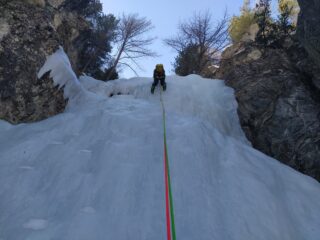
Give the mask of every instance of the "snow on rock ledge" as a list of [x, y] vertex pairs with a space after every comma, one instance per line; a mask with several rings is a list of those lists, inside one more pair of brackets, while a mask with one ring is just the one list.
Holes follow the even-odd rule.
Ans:
[[62, 86], [64, 89], [64, 97], [69, 99], [71, 101], [79, 96], [79, 94], [83, 93], [83, 89], [80, 84], [77, 77], [72, 69], [69, 59], [61, 46], [55, 53], [48, 57], [46, 62], [40, 70], [38, 74], [39, 79], [47, 73], [50, 72], [50, 77], [53, 78], [55, 85], [59, 85], [60, 89]]

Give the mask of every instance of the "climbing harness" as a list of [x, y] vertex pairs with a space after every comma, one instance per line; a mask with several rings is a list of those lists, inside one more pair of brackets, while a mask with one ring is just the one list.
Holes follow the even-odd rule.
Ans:
[[162, 107], [163, 119], [164, 149], [164, 156], [165, 188], [166, 208], [166, 213], [167, 233], [167, 240], [176, 240], [175, 224], [174, 217], [174, 210], [172, 192], [171, 186], [170, 171], [168, 155], [167, 147], [166, 132], [166, 116], [164, 104], [162, 94], [162, 89], [161, 87], [160, 94], [160, 99]]

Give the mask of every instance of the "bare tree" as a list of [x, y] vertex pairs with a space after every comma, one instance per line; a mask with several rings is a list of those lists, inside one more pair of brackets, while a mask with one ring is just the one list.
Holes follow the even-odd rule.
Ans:
[[116, 40], [117, 48], [117, 53], [115, 57], [114, 63], [110, 72], [109, 77], [114, 73], [118, 65], [124, 65], [128, 67], [137, 75], [137, 73], [134, 69], [131, 64], [133, 64], [140, 68], [137, 60], [144, 57], [154, 57], [158, 55], [148, 48], [153, 42], [156, 39], [152, 37], [145, 37], [145, 34], [149, 32], [153, 27], [150, 21], [145, 18], [141, 18], [136, 14], [131, 14], [127, 15], [123, 14], [120, 20], [118, 27]]
[[195, 73], [200, 74], [211, 64], [217, 61], [217, 57], [222, 50], [226, 47], [229, 42], [228, 31], [228, 23], [227, 14], [226, 11], [222, 19], [215, 24], [212, 23], [212, 14], [208, 11], [204, 13], [195, 13], [191, 19], [179, 24], [178, 29], [178, 34], [174, 37], [164, 40], [165, 44], [169, 46], [175, 50], [180, 54], [186, 49], [191, 46], [197, 46], [198, 50], [196, 56], [196, 60]]

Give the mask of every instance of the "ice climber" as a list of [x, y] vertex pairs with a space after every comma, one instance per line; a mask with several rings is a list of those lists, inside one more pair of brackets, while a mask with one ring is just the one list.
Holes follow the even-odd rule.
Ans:
[[164, 64], [157, 64], [154, 71], [153, 75], [154, 81], [151, 87], [151, 92], [153, 95], [156, 85], [157, 87], [159, 80], [164, 92], [166, 89], [165, 75], [165, 71], [163, 65]]

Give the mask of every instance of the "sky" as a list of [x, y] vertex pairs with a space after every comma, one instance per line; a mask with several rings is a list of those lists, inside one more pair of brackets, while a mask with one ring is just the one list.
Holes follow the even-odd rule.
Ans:
[[[213, 21], [218, 21], [223, 15], [226, 8], [229, 16], [238, 15], [244, 0], [227, 0], [223, 1], [219, 0], [164, 0], [160, 1], [144, 0], [100, 0], [102, 1], [105, 13], [111, 13], [118, 17], [124, 13], [138, 13], [140, 17], [145, 17], [151, 21], [154, 27], [154, 28], [149, 35], [158, 38], [150, 48], [161, 56], [154, 58], [149, 58], [141, 59], [139, 62], [143, 70], [136, 69], [140, 77], [148, 77], [152, 76], [154, 66], [158, 63], [164, 64], [167, 74], [173, 74], [172, 70], [173, 68], [172, 64], [177, 53], [170, 49], [170, 48], [163, 44], [163, 39], [169, 38], [175, 36], [179, 22], [183, 21], [193, 16], [193, 13], [210, 10], [213, 16]], [[120, 73], [120, 77], [124, 77], [126, 78], [133, 77], [136, 75], [129, 69], [125, 69]]]

